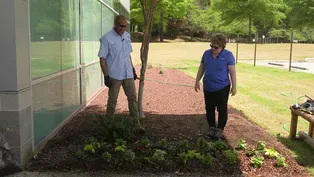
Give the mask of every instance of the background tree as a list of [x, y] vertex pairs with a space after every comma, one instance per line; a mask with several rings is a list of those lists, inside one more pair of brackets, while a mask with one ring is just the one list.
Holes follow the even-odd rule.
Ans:
[[280, 11], [284, 6], [284, 2], [281, 0], [225, 0], [217, 0], [213, 1], [214, 7], [217, 11], [221, 12], [221, 16], [226, 25], [234, 21], [240, 21], [247, 20], [249, 25], [248, 28], [249, 28], [248, 37], [249, 42], [251, 42], [252, 25], [255, 21], [263, 25], [271, 24], [276, 26], [284, 17], [285, 19], [285, 14]]
[[287, 4], [289, 8], [288, 13], [288, 17], [290, 20], [291, 26], [295, 28], [299, 28], [308, 27], [314, 28], [314, 0], [286, 0]]
[[[153, 21], [153, 25], [157, 27], [155, 31], [159, 32], [160, 40], [163, 41], [163, 37], [165, 26], [169, 21], [173, 19], [182, 20], [186, 16], [189, 6], [190, 2], [194, 0], [158, 0], [160, 1], [157, 6], [155, 10], [154, 20]], [[141, 28], [141, 24], [143, 24], [144, 20], [144, 19], [140, 5], [140, 0], [132, 0], [131, 3], [131, 13], [132, 21], [131, 19], [132, 24], [137, 26]]]

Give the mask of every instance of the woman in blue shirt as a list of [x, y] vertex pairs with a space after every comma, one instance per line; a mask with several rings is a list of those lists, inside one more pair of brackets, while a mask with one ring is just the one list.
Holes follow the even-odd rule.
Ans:
[[[217, 35], [212, 37], [210, 45], [211, 49], [205, 51], [202, 57], [201, 63], [199, 67], [195, 84], [195, 90], [197, 93], [200, 89], [200, 80], [204, 74], [203, 83], [203, 88], [205, 101], [206, 111], [206, 115], [209, 126], [209, 136], [217, 139], [221, 139], [223, 135], [223, 131], [226, 125], [228, 117], [228, 106], [229, 92], [233, 97], [236, 93], [236, 77], [235, 60], [233, 54], [229, 51], [225, 49], [226, 45], [226, 37], [222, 35]], [[216, 123], [215, 117], [215, 113], [216, 107], [218, 112], [218, 126]]]

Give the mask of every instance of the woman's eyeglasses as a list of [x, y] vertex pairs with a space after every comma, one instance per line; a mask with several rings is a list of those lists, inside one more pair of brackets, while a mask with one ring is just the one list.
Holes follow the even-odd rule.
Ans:
[[216, 51], [219, 47], [220, 46], [215, 46], [211, 44], [210, 43], [210, 47], [216, 49]]

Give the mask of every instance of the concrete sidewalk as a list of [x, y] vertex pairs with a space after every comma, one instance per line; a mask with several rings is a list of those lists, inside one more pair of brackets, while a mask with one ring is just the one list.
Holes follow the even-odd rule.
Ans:
[[[307, 61], [303, 62], [292, 62], [291, 65], [292, 66], [291, 71], [300, 72], [313, 73], [314, 75], [314, 62], [312, 61], [305, 62]], [[283, 60], [257, 60], [256, 63], [256, 65], [272, 67], [287, 69], [288, 71], [289, 67], [289, 61]], [[248, 63], [253, 65], [254, 61], [252, 60], [247, 60], [249, 61], [243, 60], [239, 60], [238, 62]], [[298, 68], [293, 68], [293, 67], [297, 67]]]

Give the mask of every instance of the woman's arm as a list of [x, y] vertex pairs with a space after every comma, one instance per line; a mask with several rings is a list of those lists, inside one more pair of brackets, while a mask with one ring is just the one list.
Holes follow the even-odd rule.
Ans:
[[195, 87], [194, 88], [197, 93], [199, 89], [200, 91], [200, 87], [199, 83], [202, 77], [203, 77], [204, 71], [204, 65], [202, 62], [199, 67], [195, 83]]
[[237, 91], [236, 86], [236, 72], [235, 65], [228, 65], [229, 72], [231, 79], [232, 86], [231, 89], [231, 93], [233, 97], [235, 95]]

